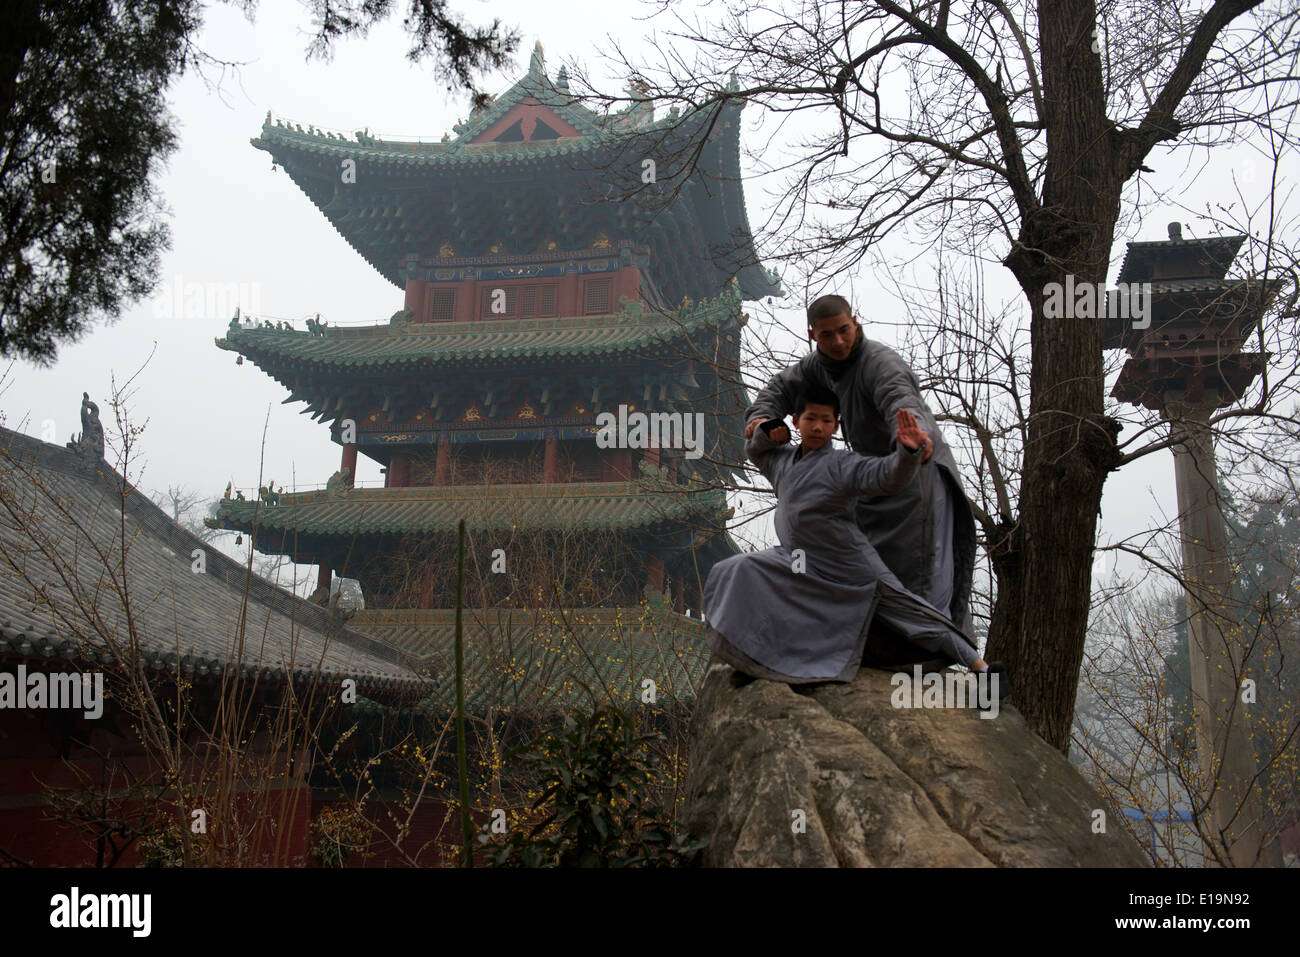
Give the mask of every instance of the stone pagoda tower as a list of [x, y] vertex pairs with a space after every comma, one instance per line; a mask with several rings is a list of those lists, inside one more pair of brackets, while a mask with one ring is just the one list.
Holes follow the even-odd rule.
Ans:
[[[469, 540], [466, 604], [478, 633], [475, 668], [500, 686], [491, 699], [557, 696], [575, 660], [585, 683], [693, 685], [700, 669], [700, 593], [712, 563], [734, 552], [723, 485], [742, 454], [740, 423], [748, 398], [738, 376], [742, 301], [782, 294], [776, 277], [756, 262], [739, 175], [739, 104], [713, 114], [656, 116], [644, 99], [618, 114], [596, 114], [570, 96], [564, 70], [549, 79], [539, 43], [526, 76], [438, 143], [385, 141], [360, 132], [351, 138], [268, 120], [253, 145], [267, 152], [364, 259], [405, 293], [401, 308], [376, 326], [328, 325], [312, 320], [304, 331], [237, 317], [217, 345], [244, 357], [283, 384], [341, 447], [340, 469], [323, 488], [223, 500], [219, 524], [253, 536], [257, 549], [320, 567], [320, 597], [335, 575], [360, 580], [367, 606], [350, 624], [416, 653], [442, 660], [450, 644], [455, 598], [457, 525], [465, 518]], [[383, 465], [384, 487], [354, 487], [359, 455]], [[685, 143], [705, 143], [690, 176], [680, 174]], [[569, 665], [541, 660], [555, 635], [582, 646], [554, 652]], [[523, 676], [509, 689], [500, 678], [514, 668]]]
[[1115, 399], [1157, 411], [1170, 424], [1171, 434], [1183, 437], [1173, 446], [1189, 642], [1189, 659], [1199, 767], [1215, 783], [1195, 799], [1206, 803], [1211, 826], [1225, 841], [1224, 855], [1236, 866], [1281, 866], [1280, 845], [1268, 835], [1256, 779], [1259, 772], [1247, 725], [1248, 710], [1235, 705], [1242, 680], [1261, 665], [1248, 661], [1248, 643], [1235, 622], [1234, 583], [1210, 418], [1216, 411], [1239, 403], [1271, 357], [1245, 349], [1280, 285], [1276, 279], [1228, 278], [1227, 274], [1246, 238], [1244, 234], [1184, 240], [1179, 222], [1169, 224], [1167, 241], [1130, 242], [1118, 280], [1123, 285], [1150, 283], [1150, 315], [1146, 327], [1108, 318], [1103, 325], [1103, 347], [1129, 353], [1111, 394]]

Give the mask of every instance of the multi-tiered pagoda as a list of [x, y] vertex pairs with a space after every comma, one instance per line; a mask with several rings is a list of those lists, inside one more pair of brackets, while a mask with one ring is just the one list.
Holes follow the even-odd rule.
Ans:
[[[738, 376], [741, 301], [781, 294], [776, 277], [756, 263], [739, 176], [739, 105], [707, 114], [660, 116], [642, 99], [617, 114], [594, 113], [570, 96], [564, 69], [550, 80], [538, 45], [526, 77], [439, 142], [395, 142], [360, 133], [351, 138], [268, 120], [253, 145], [268, 152], [360, 255], [406, 293], [403, 308], [382, 324], [362, 327], [310, 323], [305, 331], [236, 319], [218, 346], [239, 353], [285, 385], [342, 448], [340, 469], [323, 490], [224, 500], [219, 517], [224, 527], [254, 534], [257, 548], [319, 566], [323, 590], [334, 575], [360, 580], [368, 608], [354, 624], [420, 652], [436, 653], [452, 622], [458, 520], [464, 518], [476, 548], [470, 563], [494, 605], [518, 609], [552, 602], [557, 593], [581, 621], [624, 621], [649, 598], [684, 625], [697, 624], [701, 588], [713, 563], [733, 552], [721, 479], [736, 466], [745, 393]], [[630, 430], [610, 448], [596, 440], [602, 413], [633, 421], [637, 413], [703, 414], [703, 444], [656, 447]], [[384, 487], [355, 487], [359, 455], [383, 465]], [[683, 147], [704, 141], [697, 156]]]

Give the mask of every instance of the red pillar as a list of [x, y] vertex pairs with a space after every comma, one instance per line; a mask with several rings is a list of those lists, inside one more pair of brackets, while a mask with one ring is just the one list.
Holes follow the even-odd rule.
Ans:
[[405, 293], [404, 308], [410, 310], [415, 321], [421, 321], [424, 316], [425, 292], [426, 282], [418, 279], [408, 279], [406, 284]]
[[477, 297], [477, 282], [473, 279], [466, 279], [457, 285], [457, 297], [454, 310], [455, 320], [460, 321], [474, 321], [480, 319]]
[[558, 474], [558, 437], [548, 436], [545, 440], [544, 469], [544, 482], [548, 484], [556, 483]]
[[437, 447], [434, 484], [440, 486], [450, 485], [450, 442], [448, 437], [444, 436], [437, 442]]
[[407, 487], [410, 483], [410, 458], [403, 454], [395, 454], [390, 461], [389, 472], [389, 487]]
[[630, 300], [640, 300], [640, 294], [639, 284], [640, 280], [638, 266], [624, 266], [618, 270], [612, 289], [611, 308], [616, 309], [620, 296], [625, 296]]
[[350, 486], [354, 485], [356, 479], [357, 465], [357, 447], [356, 443], [347, 443], [343, 445], [342, 458], [340, 469], [346, 468], [350, 471], [346, 482]]
[[649, 560], [648, 565], [648, 582], [653, 590], [657, 593], [662, 593], [664, 589], [664, 584], [665, 572], [662, 558], [653, 555]]
[[330, 566], [322, 560], [319, 565], [318, 580], [318, 588], [325, 589], [327, 596], [331, 585], [332, 574]]
[[580, 315], [582, 310], [578, 300], [579, 292], [579, 279], [576, 271], [566, 271], [563, 276], [558, 293], [557, 312], [559, 316], [567, 317]]

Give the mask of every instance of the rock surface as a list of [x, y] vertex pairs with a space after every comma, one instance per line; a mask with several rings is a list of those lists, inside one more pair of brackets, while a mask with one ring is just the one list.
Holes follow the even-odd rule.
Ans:
[[[1008, 700], [991, 720], [972, 708], [930, 709], [894, 708], [892, 672], [863, 668], [853, 683], [798, 687], [758, 679], [741, 684], [735, 670], [715, 659], [700, 692], [691, 731], [691, 759], [686, 826], [691, 835], [710, 839], [701, 859], [703, 866], [944, 866], [1146, 867], [1150, 863], [1107, 806], [1065, 758], [1035, 735]], [[1097, 809], [1105, 812], [1106, 833], [1093, 833]]]

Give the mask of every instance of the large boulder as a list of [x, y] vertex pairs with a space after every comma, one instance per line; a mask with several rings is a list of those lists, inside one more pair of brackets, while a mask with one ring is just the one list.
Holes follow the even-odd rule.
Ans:
[[[1150, 863], [1107, 805], [1059, 752], [1037, 737], [1007, 700], [994, 718], [982, 718], [976, 708], [895, 708], [892, 672], [863, 668], [852, 683], [799, 686], [745, 678], [715, 658], [702, 686], [692, 724], [686, 826], [692, 836], [710, 840], [700, 862], [706, 866], [1079, 866], [1146, 867]], [[1104, 821], [1104, 834], [1093, 822]]]

